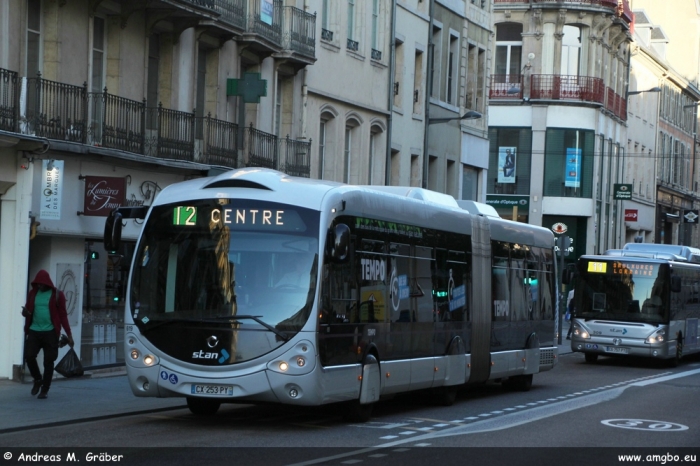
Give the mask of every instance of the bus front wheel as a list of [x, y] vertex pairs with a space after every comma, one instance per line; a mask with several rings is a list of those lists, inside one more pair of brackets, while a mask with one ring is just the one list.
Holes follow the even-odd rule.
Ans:
[[193, 414], [199, 416], [211, 416], [215, 414], [218, 410], [221, 403], [218, 401], [210, 399], [199, 398], [193, 397], [187, 397], [187, 403], [188, 407]]

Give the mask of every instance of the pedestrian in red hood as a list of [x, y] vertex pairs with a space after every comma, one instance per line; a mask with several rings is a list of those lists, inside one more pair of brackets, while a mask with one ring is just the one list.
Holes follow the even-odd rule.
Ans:
[[[52, 381], [55, 361], [58, 357], [59, 341], [62, 327], [66, 333], [71, 349], [74, 344], [67, 316], [65, 294], [54, 286], [49, 274], [46, 270], [40, 270], [31, 284], [33, 288], [28, 292], [26, 304], [22, 307], [22, 314], [25, 318], [25, 357], [29, 371], [34, 380], [31, 395], [39, 394], [38, 399], [46, 399]], [[42, 377], [37, 361], [37, 356], [42, 349], [44, 353], [44, 373]]]

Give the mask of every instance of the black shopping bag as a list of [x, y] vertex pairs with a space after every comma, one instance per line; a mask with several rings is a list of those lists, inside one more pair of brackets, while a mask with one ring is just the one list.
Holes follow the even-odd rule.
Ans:
[[82, 376], [84, 373], [83, 367], [77, 354], [72, 347], [61, 360], [55, 367], [55, 371], [67, 378], [72, 377]]

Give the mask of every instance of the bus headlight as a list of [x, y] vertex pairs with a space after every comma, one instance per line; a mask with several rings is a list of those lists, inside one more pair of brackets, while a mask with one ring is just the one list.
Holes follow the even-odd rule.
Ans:
[[579, 324], [573, 324], [574, 328], [572, 332], [575, 337], [583, 339], [590, 339], [591, 337], [589, 332]]
[[130, 351], [130, 356], [132, 359], [133, 360], [138, 360], [140, 356], [138, 349], [134, 348]]
[[664, 329], [659, 329], [651, 335], [650, 336], [646, 338], [645, 343], [650, 344], [661, 343], [665, 341], [665, 333], [666, 333]]

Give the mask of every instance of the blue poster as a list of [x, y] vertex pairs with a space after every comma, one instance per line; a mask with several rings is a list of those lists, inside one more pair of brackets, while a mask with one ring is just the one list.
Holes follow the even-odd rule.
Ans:
[[567, 148], [565, 170], [565, 187], [578, 188], [580, 187], [581, 179], [581, 149], [575, 148]]
[[273, 14], [274, 8], [272, 0], [261, 0], [261, 9], [260, 20], [268, 25], [272, 25], [273, 19]]

